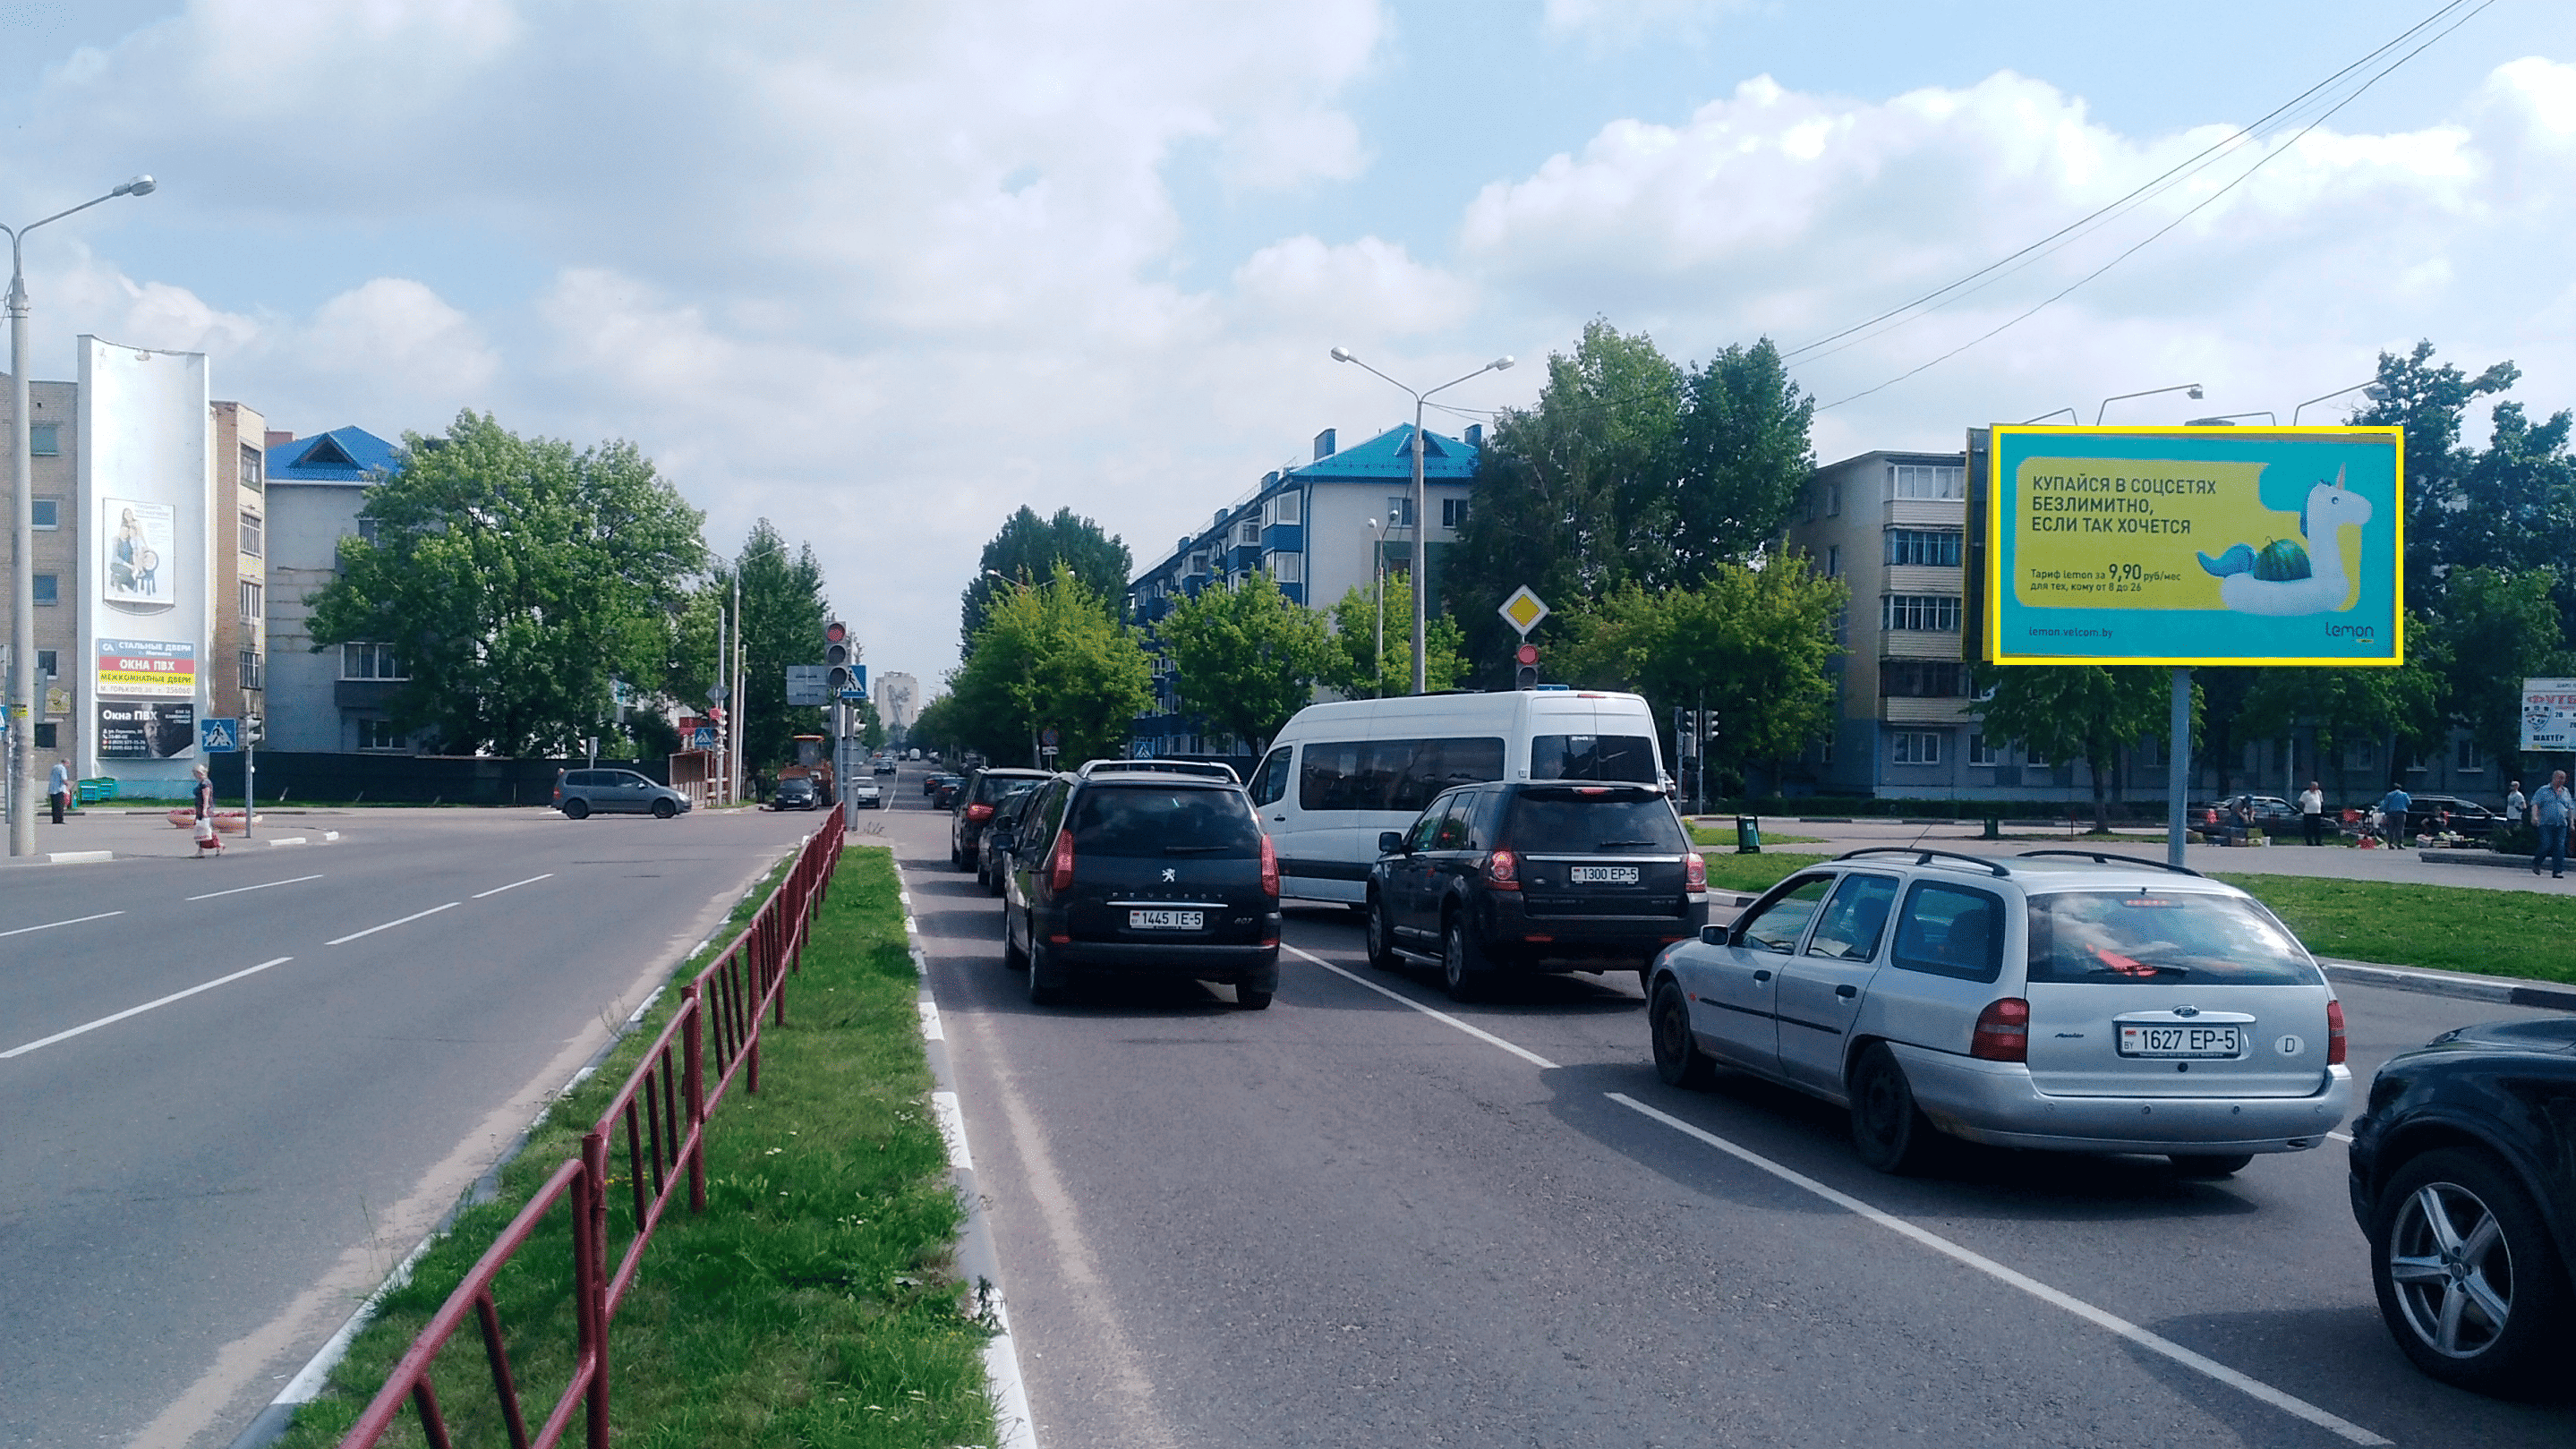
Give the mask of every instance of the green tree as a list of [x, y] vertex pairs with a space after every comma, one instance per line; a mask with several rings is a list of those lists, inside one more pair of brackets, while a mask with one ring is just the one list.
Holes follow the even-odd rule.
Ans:
[[964, 589], [961, 600], [961, 636], [970, 654], [995, 599], [1017, 584], [1040, 585], [1050, 578], [1059, 564], [1067, 565], [1090, 594], [1114, 612], [1122, 603], [1132, 567], [1131, 553], [1121, 539], [1107, 534], [1092, 519], [1076, 516], [1070, 508], [1062, 508], [1050, 519], [1044, 519], [1024, 504], [983, 548], [977, 575]]
[[[1979, 684], [1990, 691], [1971, 705], [1990, 740], [2008, 739], [2055, 760], [2083, 759], [2090, 767], [2096, 830], [2109, 830], [2107, 794], [2118, 751], [2170, 724], [2171, 675], [2168, 669], [2140, 666], [2049, 665], [2006, 668], [1979, 666]], [[2196, 685], [2193, 705], [2196, 718], [2201, 704]]]
[[906, 746], [939, 751], [952, 760], [964, 745], [964, 727], [953, 689], [921, 706], [906, 734]]
[[1816, 463], [1809, 437], [1815, 401], [1789, 379], [1776, 346], [1766, 337], [1752, 347], [1730, 346], [1689, 375], [1675, 453], [1677, 472], [1663, 525], [1671, 544], [1674, 583], [1696, 585], [1725, 563], [1746, 561], [1780, 535]]
[[2421, 340], [2409, 355], [2380, 354], [2374, 396], [2350, 418], [2355, 424], [2404, 426], [2406, 580], [2408, 599], [2418, 607], [2434, 607], [2446, 576], [2455, 563], [2486, 561], [2487, 546], [2476, 540], [2494, 530], [2498, 521], [2491, 509], [2467, 510], [2463, 483], [2474, 458], [2460, 443], [2464, 415], [2476, 398], [2506, 391], [2520, 378], [2519, 369], [2509, 361], [2495, 363], [2473, 378], [2454, 365], [2432, 363], [2433, 344]]
[[1831, 728], [1836, 688], [1826, 666], [1840, 650], [1833, 640], [1834, 620], [1849, 598], [1844, 583], [1815, 574], [1800, 555], [1776, 556], [1760, 569], [1720, 564], [1700, 586], [1650, 593], [1632, 583], [1567, 619], [1570, 641], [1558, 656], [1565, 677], [1581, 686], [1635, 690], [1655, 705], [1660, 730], [1674, 708], [1707, 706], [1723, 723], [1707, 758], [1712, 776], [1790, 760]]
[[[2348, 744], [2389, 744], [2397, 751], [2438, 745], [2442, 733], [2441, 676], [2423, 662], [2420, 656], [2401, 667], [2265, 669], [2247, 694], [2239, 720], [2240, 730], [2250, 738], [2279, 738], [2303, 727], [2313, 732], [2318, 757], [2332, 761], [2337, 795], [2348, 795], [2352, 785], [2343, 763]], [[2428, 627], [2423, 617], [2409, 612], [2409, 638], [2422, 639]], [[2375, 791], [2379, 781], [2364, 782]]]
[[571, 752], [586, 735], [613, 735], [613, 681], [652, 685], [667, 675], [691, 577], [703, 563], [699, 517], [632, 444], [616, 440], [576, 452], [567, 441], [519, 438], [487, 415], [466, 411], [437, 438], [406, 432], [399, 468], [370, 491], [360, 514], [374, 535], [340, 540], [340, 575], [311, 598], [316, 646], [367, 641], [391, 646], [409, 672], [389, 701], [396, 729], [432, 728], [446, 751], [524, 755]]
[[1133, 632], [1113, 617], [1103, 599], [1061, 561], [1043, 584], [1013, 587], [996, 598], [965, 662], [951, 677], [953, 707], [937, 722], [960, 742], [994, 759], [1038, 764], [1036, 735], [1049, 726], [1061, 732], [1061, 760], [1071, 763], [1120, 753], [1137, 714], [1153, 701], [1150, 665]]
[[1285, 596], [1267, 573], [1255, 572], [1239, 586], [1212, 585], [1179, 602], [1155, 627], [1156, 636], [1173, 667], [1181, 706], [1258, 754], [1289, 717], [1312, 700], [1313, 687], [1333, 649], [1321, 618]]
[[858, 707], [861, 722], [860, 741], [862, 747], [872, 752], [884, 748], [889, 741], [889, 733], [880, 713], [872, 701], [862, 701]]
[[735, 715], [743, 727], [744, 758], [750, 769], [766, 771], [790, 760], [794, 735], [821, 733], [825, 727], [823, 708], [786, 704], [785, 671], [789, 665], [820, 665], [823, 661], [823, 628], [830, 616], [820, 566], [810, 542], [792, 548], [768, 519], [757, 521], [732, 563], [715, 568], [706, 589], [725, 608], [731, 608], [736, 572], [740, 577], [743, 698]]
[[[1411, 670], [1410, 623], [1413, 599], [1408, 577], [1392, 573], [1384, 579], [1385, 658], [1381, 669], [1377, 651], [1380, 611], [1377, 585], [1355, 586], [1327, 610], [1332, 635], [1318, 681], [1351, 699], [1400, 696], [1410, 692]], [[1463, 631], [1445, 610], [1426, 619], [1426, 688], [1437, 691], [1456, 688], [1466, 675]]]

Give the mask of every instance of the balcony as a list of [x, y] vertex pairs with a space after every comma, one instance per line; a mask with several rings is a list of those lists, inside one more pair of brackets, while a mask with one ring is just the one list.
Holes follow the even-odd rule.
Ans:
[[1881, 699], [1880, 719], [1889, 724], [1951, 725], [1970, 722], [1969, 700], [1963, 697], [1886, 697]]
[[1955, 631], [1901, 630], [1885, 630], [1880, 632], [1880, 654], [1888, 658], [1957, 660], [1962, 658], [1962, 636]]
[[1890, 499], [1885, 506], [1885, 524], [1893, 527], [1963, 528], [1966, 517], [1965, 500], [1905, 499]]

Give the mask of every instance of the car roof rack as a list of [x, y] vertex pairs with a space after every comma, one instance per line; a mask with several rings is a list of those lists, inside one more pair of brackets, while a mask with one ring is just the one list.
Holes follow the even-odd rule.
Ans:
[[2203, 873], [2181, 865], [2150, 859], [2108, 854], [2103, 852], [2079, 849], [2058, 848], [2026, 851], [2018, 853], [2016, 858], [2070, 857], [2086, 859], [2101, 864], [2110, 864], [2144, 866], [2204, 879]]
[[1146, 758], [1142, 759], [1099, 759], [1084, 763], [1077, 772], [1077, 778], [1089, 779], [1102, 774], [1133, 773], [1179, 774], [1218, 780], [1224, 783], [1239, 785], [1241, 778], [1232, 767], [1218, 762]]
[[2009, 867], [1993, 857], [1919, 846], [1882, 846], [1857, 849], [1835, 856], [1836, 860], [1848, 860], [1860, 857], [1891, 854], [1916, 856], [1916, 864], [1931, 864], [1936, 858], [1966, 863], [1988, 870], [1995, 876], [2006, 877], [2010, 875]]

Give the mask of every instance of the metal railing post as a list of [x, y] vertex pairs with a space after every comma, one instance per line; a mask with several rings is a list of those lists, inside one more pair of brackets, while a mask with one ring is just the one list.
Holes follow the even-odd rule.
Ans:
[[604, 1258], [606, 1143], [601, 1133], [594, 1129], [582, 1138], [582, 1170], [573, 1185], [578, 1337], [592, 1365], [585, 1401], [586, 1443], [590, 1449], [609, 1449], [609, 1342], [605, 1295], [606, 1269]]
[[681, 1011], [686, 1018], [684, 1034], [684, 1087], [689, 1138], [693, 1143], [688, 1164], [691, 1212], [702, 1213], [705, 1207], [705, 1104], [703, 1067], [704, 1009], [696, 982], [683, 987]]

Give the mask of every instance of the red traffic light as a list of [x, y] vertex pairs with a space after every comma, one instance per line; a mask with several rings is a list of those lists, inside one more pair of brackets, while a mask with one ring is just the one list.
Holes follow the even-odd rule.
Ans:
[[835, 644], [842, 643], [847, 637], [847, 629], [844, 623], [836, 619], [827, 623], [824, 630], [826, 641]]
[[1534, 666], [1538, 661], [1539, 653], [1536, 646], [1525, 642], [1519, 646], [1516, 652], [1516, 661], [1523, 666]]

